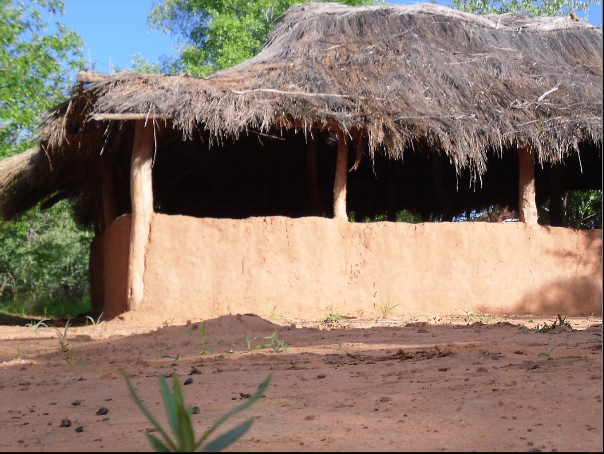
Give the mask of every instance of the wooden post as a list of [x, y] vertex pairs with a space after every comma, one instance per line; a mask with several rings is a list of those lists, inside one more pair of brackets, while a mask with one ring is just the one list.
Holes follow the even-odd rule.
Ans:
[[316, 142], [314, 137], [310, 137], [308, 144], [307, 165], [307, 176], [310, 199], [311, 213], [314, 216], [320, 216], [322, 213], [322, 207], [320, 189], [317, 172], [316, 155]]
[[336, 168], [334, 184], [333, 203], [334, 219], [348, 220], [346, 209], [346, 188], [347, 180], [348, 142], [345, 133], [341, 131], [338, 134], [337, 157]]
[[144, 292], [144, 283], [143, 279], [145, 267], [145, 257], [150, 231], [150, 224], [153, 211], [152, 176], [151, 167], [154, 143], [152, 123], [146, 127], [143, 120], [136, 121], [131, 163], [130, 187], [132, 208], [130, 238], [128, 270], [128, 310], [136, 310], [140, 308]]
[[538, 225], [538, 219], [537, 208], [535, 198], [536, 193], [535, 188], [534, 165], [535, 167], [534, 157], [528, 145], [518, 145], [517, 152], [519, 159], [519, 214], [520, 222], [524, 222], [528, 225]]

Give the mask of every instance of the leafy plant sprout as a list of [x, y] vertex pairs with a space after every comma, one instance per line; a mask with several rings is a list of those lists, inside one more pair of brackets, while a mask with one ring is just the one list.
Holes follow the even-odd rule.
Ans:
[[251, 346], [253, 341], [257, 339], [257, 337], [251, 338], [249, 336], [246, 330], [244, 330], [244, 333], [246, 341], [247, 346], [247, 350], [251, 350]]
[[167, 358], [171, 359], [175, 361], [178, 361], [180, 358], [180, 354], [179, 352], [176, 356], [168, 355], [162, 355], [161, 358]]
[[488, 314], [478, 311], [475, 313], [471, 311], [463, 311], [468, 317], [473, 318], [485, 324], [496, 323], [502, 320], [502, 319], [494, 316], [490, 314]]
[[70, 325], [70, 320], [68, 317], [63, 333], [57, 328], [55, 328], [61, 348], [64, 352], [68, 352], [67, 345], [67, 341], [68, 329]]
[[387, 302], [381, 306], [379, 308], [382, 320], [383, 319], [385, 319], [389, 317], [393, 309], [399, 305], [397, 304], [393, 305], [389, 297], [387, 301]]
[[553, 321], [550, 326], [546, 321], [541, 327], [540, 324], [537, 324], [536, 328], [531, 330], [525, 330], [522, 332], [531, 334], [540, 333], [544, 333], [549, 331], [557, 327], [557, 326], [562, 327], [566, 327], [572, 329], [572, 327], [570, 323], [566, 321], [566, 317], [564, 317], [558, 314], [557, 319]]
[[96, 320], [92, 317], [90, 316], [86, 316], [86, 325], [87, 327], [89, 322], [95, 327], [96, 327], [106, 322], [105, 321], [101, 321], [101, 319], [104, 313], [103, 311]]
[[171, 392], [164, 377], [159, 375], [160, 386], [169, 425], [172, 432], [172, 438], [163, 428], [144, 405], [138, 396], [123, 368], [121, 372], [124, 377], [132, 398], [143, 414], [159, 434], [159, 438], [147, 432], [146, 436], [155, 451], [160, 452], [194, 452], [202, 448], [203, 451], [216, 452], [227, 447], [243, 435], [253, 424], [253, 417], [247, 420], [209, 442], [207, 440], [213, 432], [229, 419], [249, 407], [263, 395], [272, 379], [272, 375], [268, 376], [252, 397], [220, 418], [196, 440], [191, 418], [192, 412], [191, 406], [185, 406], [183, 393], [176, 374], [173, 378], [173, 392]]
[[565, 344], [563, 341], [552, 346], [550, 346], [548, 350], [540, 353], [539, 352], [538, 356], [545, 356], [550, 357], [554, 349], [559, 346]]
[[336, 324], [338, 323], [342, 320], [343, 316], [337, 313], [330, 313], [324, 318], [323, 322], [327, 324]]
[[[73, 344], [69, 350], [69, 354], [68, 356], [63, 358], [70, 368], [74, 367], [76, 363], [74, 355], [74, 347]], [[84, 366], [86, 361], [87, 360], [83, 359], [79, 362], [80, 366]]]
[[204, 321], [201, 328], [200, 333], [201, 345], [201, 350], [199, 354], [203, 355], [209, 352], [208, 351], [207, 348], [210, 343], [205, 339], [206, 327], [206, 322]]
[[266, 344], [257, 345], [255, 349], [270, 348], [272, 349], [274, 353], [279, 352], [279, 351], [284, 352], [288, 350], [288, 347], [285, 347], [286, 343], [278, 338], [278, 334], [275, 328], [272, 334], [263, 338], [271, 341]]
[[43, 322], [48, 321], [50, 321], [48, 319], [44, 319], [35, 323], [32, 321], [26, 324], [25, 326], [31, 328], [35, 335], [36, 334], [37, 334], [39, 329], [43, 326], [44, 327], [48, 328], [48, 325]]

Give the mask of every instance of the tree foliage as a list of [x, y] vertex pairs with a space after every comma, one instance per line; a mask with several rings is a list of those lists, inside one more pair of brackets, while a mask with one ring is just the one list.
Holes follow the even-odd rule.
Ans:
[[452, 0], [451, 6], [456, 9], [477, 14], [489, 14], [522, 13], [531, 16], [568, 16], [572, 11], [576, 12], [585, 11], [593, 4], [600, 4], [601, 0], [588, 0], [584, 1], [574, 0], [543, 0], [539, 1], [529, 0], [503, 0], [499, 1], [491, 0]]
[[16, 221], [0, 223], [0, 302], [3, 306], [20, 307], [27, 313], [43, 307], [45, 303], [62, 300], [76, 302], [87, 298], [89, 290], [88, 279], [88, 255], [92, 232], [81, 229], [75, 224], [70, 207], [66, 202], [62, 202], [45, 211], [35, 209]]
[[56, 30], [49, 32], [49, 25], [44, 21], [44, 17], [63, 13], [63, 3], [59, 0], [30, 0], [26, 6], [22, 1], [0, 0], [0, 159], [24, 150], [30, 145], [39, 115], [60, 101], [69, 82], [66, 74], [68, 69], [76, 69], [82, 62], [80, 49], [82, 42], [78, 35], [67, 29], [60, 23], [55, 24]]
[[564, 196], [562, 201], [563, 209], [563, 221], [566, 226], [579, 229], [602, 229], [602, 190], [589, 190], [585, 191], [568, 191]]
[[[287, 8], [296, 3], [301, 3], [305, 0], [160, 0], [149, 13], [149, 21], [152, 27], [177, 36], [181, 39], [180, 57], [176, 60], [162, 62], [162, 71], [171, 73], [178, 72], [204, 77], [218, 70], [233, 66], [257, 54], [267, 39], [270, 32], [280, 19]], [[359, 5], [374, 3], [370, 0], [340, 0], [340, 4]]]
[[[81, 49], [82, 42], [78, 35], [58, 23], [48, 20], [64, 12], [61, 0], [30, 0], [26, 3], [14, 0], [0, 0], [0, 159], [19, 153], [32, 145], [36, 125], [41, 114], [64, 99], [69, 82], [68, 71], [82, 66]], [[92, 233], [76, 225], [71, 214], [71, 209], [67, 203], [61, 203], [43, 212], [37, 207], [16, 221], [6, 222], [0, 221], [0, 308], [17, 307], [26, 312], [43, 309], [45, 303], [55, 300], [75, 302], [88, 297], [88, 249]]]

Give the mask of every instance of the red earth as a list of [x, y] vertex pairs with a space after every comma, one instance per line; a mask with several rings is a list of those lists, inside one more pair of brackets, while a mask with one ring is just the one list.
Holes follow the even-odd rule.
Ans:
[[144, 314], [129, 314], [94, 325], [80, 320], [68, 329], [64, 349], [60, 342], [66, 321], [55, 322], [56, 327], [26, 326], [27, 319], [0, 326], [0, 451], [148, 451], [151, 447], [144, 434], [152, 427], [131, 398], [119, 368], [125, 369], [142, 400], [163, 425], [166, 421], [157, 375], [193, 381], [182, 388], [186, 403], [201, 410], [191, 417], [198, 435], [231, 409], [241, 404], [271, 374], [272, 379], [264, 397], [223, 425], [219, 433], [252, 416], [255, 420], [249, 431], [226, 450], [239, 451], [602, 451], [602, 317], [567, 317], [568, 325], [543, 331], [544, 324], [552, 326], [557, 317], [470, 315], [442, 317], [398, 317], [391, 319], [346, 319], [329, 321], [268, 320], [252, 315], [224, 316], [206, 321], [204, 333], [202, 321], [175, 321]]

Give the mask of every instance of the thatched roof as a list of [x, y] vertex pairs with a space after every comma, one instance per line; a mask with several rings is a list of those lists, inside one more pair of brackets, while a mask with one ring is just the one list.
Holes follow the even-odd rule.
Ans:
[[487, 150], [503, 150], [523, 141], [533, 145], [539, 162], [558, 162], [587, 142], [602, 147], [602, 29], [571, 18], [535, 18], [514, 14], [476, 16], [436, 5], [346, 7], [340, 4], [311, 3], [291, 6], [261, 52], [246, 62], [203, 79], [185, 76], [122, 74], [111, 75], [83, 74], [79, 93], [47, 114], [39, 130], [40, 146], [58, 165], [69, 154], [100, 154], [109, 134], [120, 134], [117, 120], [143, 119], [166, 120], [176, 134], [189, 138], [203, 131], [214, 143], [241, 136], [250, 130], [265, 134], [283, 130], [310, 131], [317, 128], [338, 129], [367, 138], [371, 157], [377, 151], [399, 159], [420, 143], [427, 144], [431, 151], [447, 155], [457, 172], [468, 168], [475, 177], [485, 173], [487, 166]]

